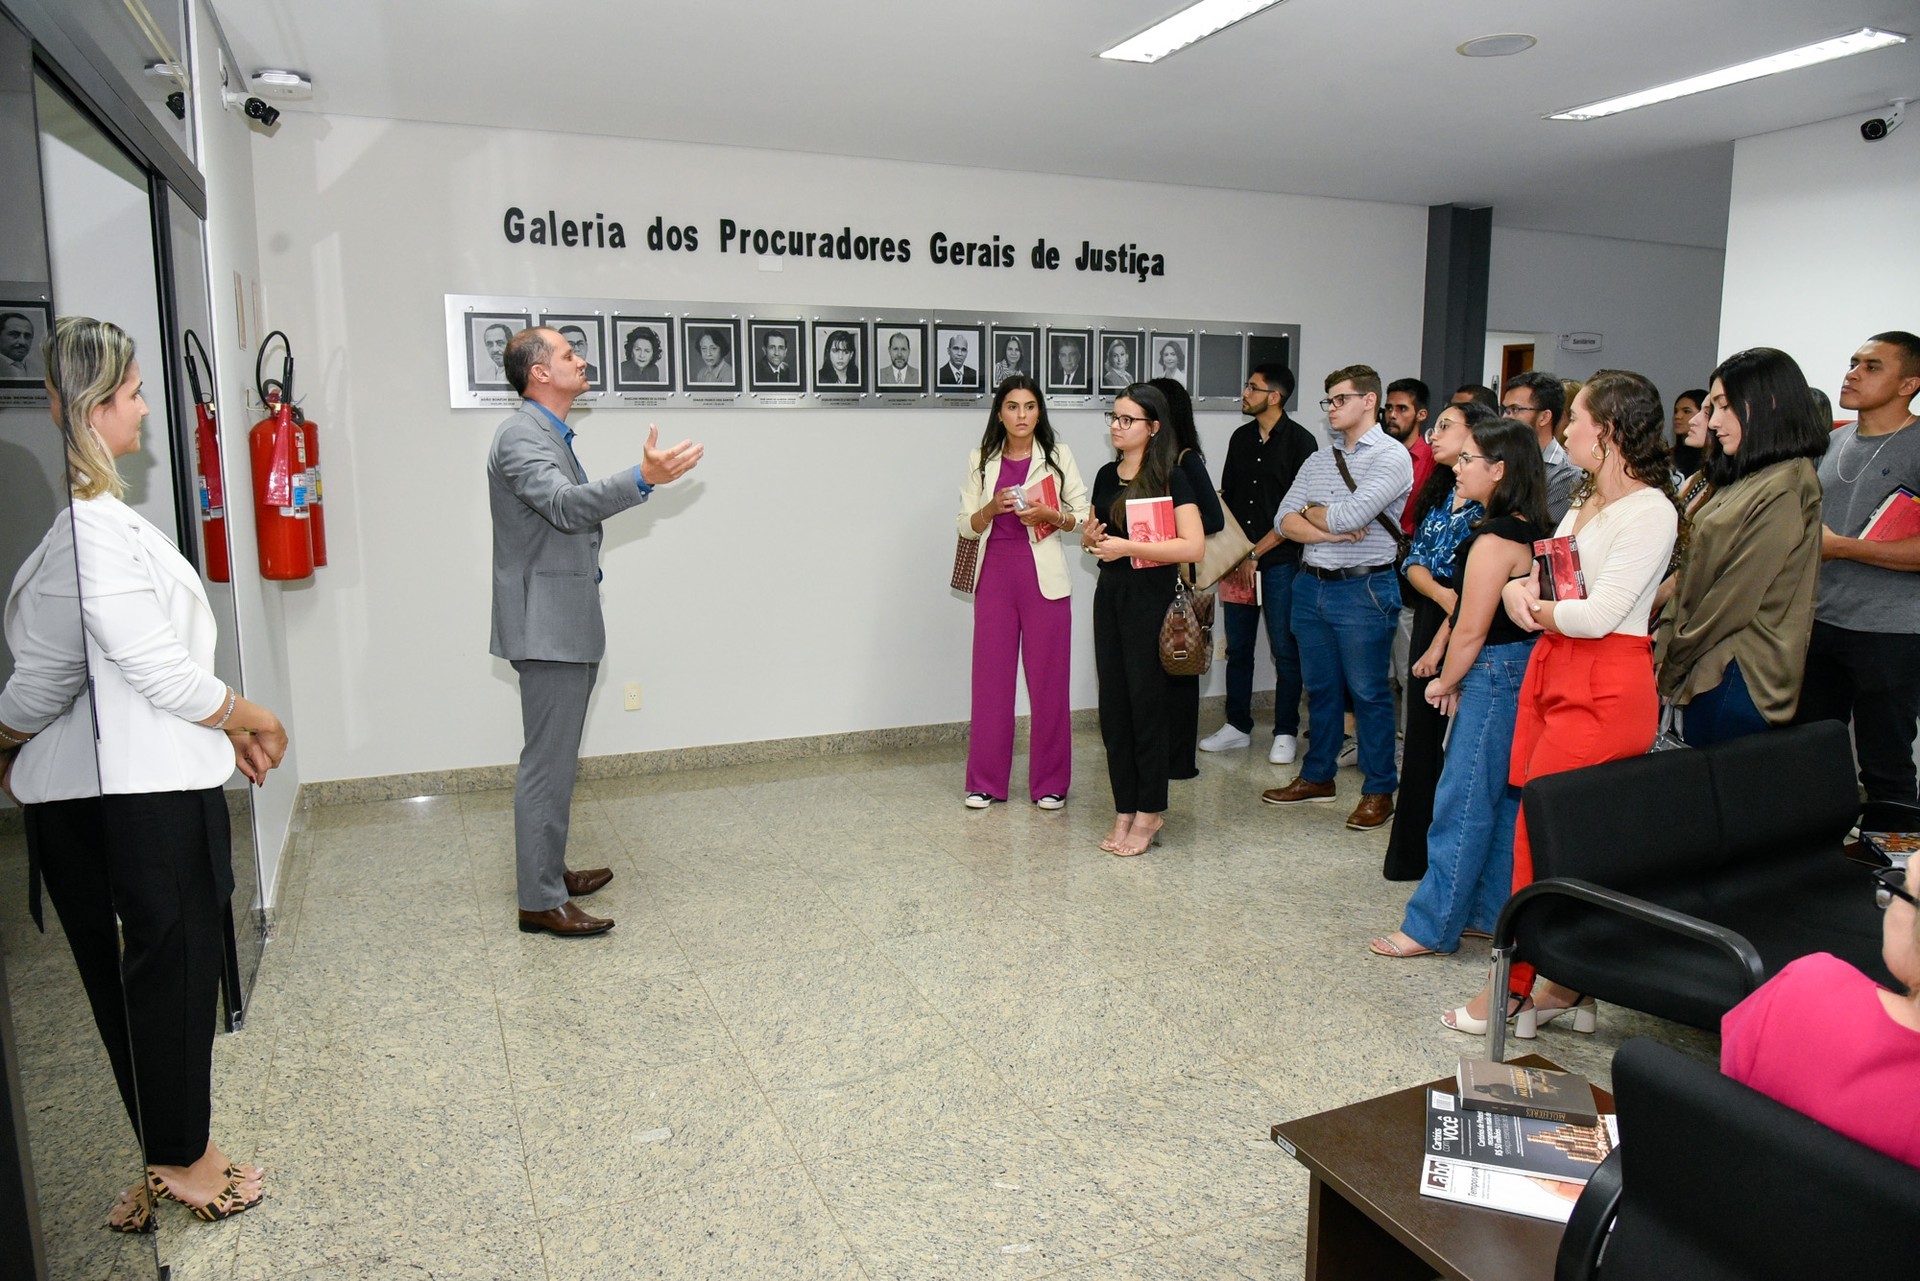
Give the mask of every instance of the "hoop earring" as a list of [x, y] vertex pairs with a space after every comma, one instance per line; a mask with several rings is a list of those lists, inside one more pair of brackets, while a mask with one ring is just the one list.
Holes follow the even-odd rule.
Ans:
[[1604, 463], [1608, 455], [1608, 451], [1597, 443], [1591, 448], [1590, 453], [1593, 458], [1598, 461]]

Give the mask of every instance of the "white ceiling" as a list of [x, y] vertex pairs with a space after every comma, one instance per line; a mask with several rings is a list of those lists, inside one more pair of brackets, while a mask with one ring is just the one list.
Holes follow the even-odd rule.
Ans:
[[[1107, 63], [1092, 55], [1180, 7], [1180, 0], [817, 0], [807, 5], [760, 0], [548, 0], [215, 0], [225, 28], [248, 72], [272, 65], [304, 71], [316, 81], [313, 101], [290, 106], [280, 129], [298, 129], [301, 110], [637, 137], [1410, 203], [1492, 205], [1496, 224], [1711, 246], [1723, 244], [1733, 139], [1882, 107], [1895, 95], [1920, 97], [1920, 0], [1290, 0], [1153, 66]], [[1546, 122], [1545, 113], [1865, 26], [1881, 26], [1917, 37], [1907, 45], [1589, 123]], [[1453, 51], [1462, 41], [1496, 32], [1530, 32], [1539, 46], [1516, 57], [1468, 60]]]

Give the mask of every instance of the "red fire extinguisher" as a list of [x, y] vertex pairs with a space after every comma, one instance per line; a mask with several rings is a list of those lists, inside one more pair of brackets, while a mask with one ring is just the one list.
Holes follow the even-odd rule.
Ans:
[[[212, 388], [202, 386], [199, 365], [205, 365], [211, 380], [212, 365], [197, 335], [188, 329], [185, 333], [185, 362], [196, 410], [195, 461], [202, 533], [204, 568], [209, 581], [224, 583], [231, 581], [231, 571], [224, 504], [224, 485], [220, 458], [216, 406]], [[196, 348], [200, 354], [197, 365], [194, 354]]]
[[251, 428], [249, 436], [260, 569], [263, 578], [281, 582], [311, 577], [314, 566], [304, 432], [293, 422], [293, 359], [289, 345], [284, 358], [282, 376], [277, 383], [261, 380], [260, 369], [268, 346], [276, 336], [285, 344], [286, 335], [276, 330], [264, 339], [256, 362], [256, 388], [269, 414]]
[[307, 469], [308, 504], [313, 560], [315, 567], [324, 567], [328, 564], [323, 503], [323, 494], [317, 426], [296, 404], [293, 409], [293, 418], [301, 433], [305, 450]]

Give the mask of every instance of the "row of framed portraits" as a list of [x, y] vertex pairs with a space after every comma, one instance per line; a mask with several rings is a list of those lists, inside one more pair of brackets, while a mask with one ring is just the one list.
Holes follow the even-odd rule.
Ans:
[[1164, 376], [1179, 381], [1197, 400], [1237, 400], [1248, 369], [1273, 359], [1292, 367], [1299, 326], [1155, 320], [1150, 318], [942, 312], [928, 316], [856, 309], [685, 303], [663, 304], [447, 295], [450, 386], [454, 407], [497, 407], [514, 399], [504, 368], [505, 347], [513, 334], [534, 324], [555, 330], [586, 362], [589, 388], [581, 403], [649, 407], [664, 404], [801, 406], [973, 404], [1013, 374], [1033, 378], [1051, 398], [1086, 401], [1114, 395], [1133, 382]]

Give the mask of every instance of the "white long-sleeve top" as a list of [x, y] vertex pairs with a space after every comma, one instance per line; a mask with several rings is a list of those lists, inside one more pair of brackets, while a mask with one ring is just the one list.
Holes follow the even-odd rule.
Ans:
[[[1673, 504], [1660, 489], [1646, 488], [1633, 491], [1595, 514], [1574, 536], [1587, 592], [1585, 600], [1558, 601], [1553, 610], [1554, 626], [1566, 636], [1593, 639], [1614, 633], [1646, 637], [1655, 594], [1669, 567], [1677, 535], [1678, 517]], [[1571, 535], [1581, 508], [1573, 508], [1561, 519], [1556, 534]]]
[[119, 500], [106, 496], [71, 502], [20, 569], [5, 607], [4, 631], [17, 666], [0, 696], [0, 723], [36, 734], [15, 761], [10, 785], [24, 804], [99, 795], [190, 790], [221, 785], [234, 773], [234, 751], [223, 733], [195, 723], [223, 710], [227, 685], [211, 672], [218, 632], [198, 574], [164, 534]]

